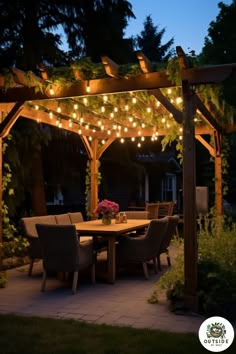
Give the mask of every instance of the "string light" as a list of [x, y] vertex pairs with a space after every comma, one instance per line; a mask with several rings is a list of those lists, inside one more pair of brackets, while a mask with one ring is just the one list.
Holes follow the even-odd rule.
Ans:
[[103, 105], [101, 108], [101, 112], [104, 113], [105, 111], [105, 107]]
[[86, 96], [85, 98], [84, 96], [83, 101], [85, 105], [86, 107], [88, 103], [88, 100]]
[[120, 141], [122, 143], [124, 143], [124, 138], [121, 138]]
[[37, 105], [35, 105], [35, 109], [38, 110], [39, 110], [39, 106]]
[[140, 149], [141, 145], [140, 141], [137, 145], [138, 149], [139, 147]]
[[87, 94], [88, 92], [89, 94], [91, 90], [90, 89], [90, 84], [88, 79], [86, 89]]
[[107, 134], [110, 135], [111, 133], [110, 129], [109, 131], [108, 129]]
[[57, 112], [60, 113], [61, 113], [61, 108], [59, 103], [58, 102]]
[[135, 137], [132, 137], [131, 140], [133, 143], [135, 141]]
[[50, 87], [49, 91], [50, 95], [54, 95], [55, 93], [53, 88], [51, 84]]
[[132, 99], [132, 103], [135, 104], [137, 103], [137, 101], [136, 97], [133, 97]]
[[126, 126], [124, 129], [124, 132], [128, 132], [128, 128]]
[[49, 118], [52, 119], [53, 118], [53, 114], [50, 110], [49, 114]]
[[72, 126], [73, 125], [71, 120], [69, 120], [69, 124], [68, 124], [71, 129]]
[[128, 111], [129, 109], [129, 105], [127, 103], [125, 106], [125, 111]]
[[106, 95], [103, 96], [103, 101], [106, 102], [108, 101], [108, 96]]
[[88, 139], [91, 141], [92, 141], [92, 135], [91, 137], [90, 135]]
[[141, 141], [145, 141], [145, 137], [143, 135], [141, 138]]
[[81, 135], [82, 133], [81, 129], [78, 129], [78, 134]]
[[76, 102], [74, 105], [74, 109], [77, 110], [78, 108], [78, 104]]
[[74, 112], [73, 111], [72, 116], [75, 120], [77, 117], [77, 116], [76, 112]]

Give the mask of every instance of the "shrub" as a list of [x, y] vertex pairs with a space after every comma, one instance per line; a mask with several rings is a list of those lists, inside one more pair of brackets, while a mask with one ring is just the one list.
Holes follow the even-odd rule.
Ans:
[[[210, 315], [216, 314], [231, 317], [235, 311], [236, 295], [236, 224], [226, 225], [219, 224], [217, 217], [209, 223], [208, 219], [199, 230], [198, 235], [198, 282], [199, 312]], [[184, 268], [183, 245], [180, 245], [179, 251], [172, 268], [161, 277], [156, 292], [160, 291], [165, 288], [167, 297], [175, 306], [178, 302], [183, 300], [184, 290]]]

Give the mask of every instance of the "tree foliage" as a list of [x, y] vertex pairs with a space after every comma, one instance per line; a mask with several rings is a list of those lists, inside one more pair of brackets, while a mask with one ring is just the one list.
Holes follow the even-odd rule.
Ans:
[[155, 26], [150, 15], [149, 14], [144, 22], [144, 27], [140, 34], [135, 37], [136, 48], [142, 50], [145, 54], [151, 61], [160, 62], [166, 62], [173, 54], [173, 49], [170, 47], [174, 44], [174, 39], [172, 38], [167, 42], [163, 45], [162, 42], [163, 36], [165, 32], [165, 29], [158, 30], [158, 26]]
[[212, 21], [209, 26], [208, 35], [205, 39], [205, 43], [202, 52], [201, 56], [204, 63], [213, 64], [220, 64], [231, 63], [236, 61], [236, 49], [235, 45], [236, 39], [236, 30], [235, 26], [236, 10], [236, 0], [233, 0], [231, 4], [227, 5], [222, 2], [218, 4], [220, 11], [215, 21]]
[[74, 58], [80, 58], [84, 56], [88, 56], [95, 62], [101, 62], [101, 55], [107, 55], [117, 62], [122, 63], [129, 62], [132, 54], [132, 41], [128, 39], [124, 39], [124, 31], [128, 24], [128, 20], [135, 17], [133, 13], [131, 4], [125, 0], [84, 0], [80, 1], [68, 1], [67, 15], [68, 21], [63, 25], [70, 50], [70, 56]]

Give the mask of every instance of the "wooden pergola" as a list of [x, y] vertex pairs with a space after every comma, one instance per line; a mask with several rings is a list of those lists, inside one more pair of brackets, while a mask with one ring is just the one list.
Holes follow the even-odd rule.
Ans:
[[[0, 131], [0, 204], [2, 200], [2, 138], [6, 137], [13, 125], [20, 116], [42, 123], [68, 130], [80, 135], [86, 149], [91, 166], [91, 210], [95, 209], [98, 199], [98, 186], [97, 182], [98, 162], [105, 150], [117, 139], [137, 139], [150, 138], [154, 141], [160, 136], [168, 135], [168, 127], [173, 124], [178, 135], [183, 137], [183, 199], [185, 278], [185, 304], [188, 309], [197, 310], [197, 250], [196, 219], [195, 138], [203, 144], [215, 161], [215, 203], [218, 216], [222, 214], [222, 160], [221, 156], [222, 134], [232, 131], [234, 127], [220, 124], [211, 111], [202, 101], [194, 89], [199, 85], [219, 83], [229, 77], [236, 64], [231, 64], [207, 67], [191, 68], [187, 58], [181, 47], [176, 47], [180, 72], [180, 85], [171, 82], [167, 72], [158, 72], [154, 70], [154, 66], [142, 52], [137, 52], [137, 56], [142, 73], [135, 75], [120, 76], [119, 66], [106, 56], [102, 57], [102, 61], [107, 77], [98, 79], [86, 79], [76, 67], [71, 67], [74, 76], [71, 82], [57, 83], [52, 81], [48, 69], [40, 65], [41, 77], [32, 74], [30, 82], [25, 73], [15, 68], [11, 68], [14, 78], [14, 85], [6, 89], [5, 77], [0, 76], [0, 108], [1, 112]], [[170, 98], [169, 90], [179, 90], [180, 95], [176, 101]], [[203, 135], [211, 135], [214, 140], [214, 146], [210, 145]], [[2, 216], [0, 211], [0, 244], [2, 241]], [[196, 116], [200, 122], [195, 124]]]

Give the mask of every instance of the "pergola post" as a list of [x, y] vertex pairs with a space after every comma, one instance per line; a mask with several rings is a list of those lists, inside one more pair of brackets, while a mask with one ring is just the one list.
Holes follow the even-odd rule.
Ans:
[[2, 139], [0, 136], [0, 271], [2, 267], [2, 247], [1, 247], [3, 240], [3, 236], [2, 213]]
[[217, 216], [222, 216], [222, 201], [223, 197], [222, 182], [222, 157], [219, 155], [218, 154], [215, 158], [215, 203]]
[[93, 153], [92, 154], [90, 161], [91, 177], [90, 184], [91, 188], [90, 203], [90, 208], [91, 214], [93, 217], [93, 212], [97, 205], [98, 201], [98, 166], [99, 160], [97, 159], [98, 153], [98, 139], [94, 139], [91, 143], [91, 149]]
[[198, 307], [197, 292], [197, 245], [196, 222], [196, 156], [195, 137], [194, 116], [195, 108], [190, 87], [187, 82], [182, 82], [184, 105], [183, 140], [183, 204], [184, 224], [184, 228], [183, 232], [184, 236], [184, 273], [185, 277], [184, 292], [184, 297], [185, 307], [190, 310], [196, 311]]
[[183, 113], [183, 203], [184, 225], [183, 233], [184, 239], [184, 305], [187, 310], [198, 311], [197, 285], [197, 260], [198, 256], [196, 224], [196, 154], [195, 133], [194, 116], [196, 112], [196, 103], [195, 96], [189, 81], [185, 76], [186, 70], [189, 66], [189, 63], [187, 58], [181, 47], [176, 47], [181, 72], [183, 101], [184, 106]]

